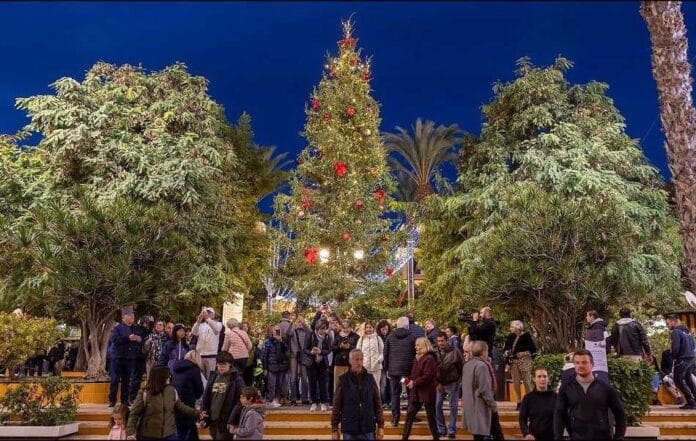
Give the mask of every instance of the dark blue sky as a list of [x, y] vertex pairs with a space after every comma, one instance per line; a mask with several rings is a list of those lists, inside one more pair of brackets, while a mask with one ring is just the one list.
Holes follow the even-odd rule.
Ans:
[[[209, 79], [211, 95], [225, 107], [228, 117], [234, 121], [242, 111], [250, 112], [259, 144], [275, 145], [295, 155], [305, 144], [299, 135], [304, 123], [304, 105], [313, 86], [318, 83], [327, 51], [335, 52], [341, 33], [340, 20], [354, 14], [359, 44], [373, 59], [373, 94], [382, 105], [382, 130], [392, 130], [395, 125], [409, 126], [418, 116], [447, 124], [456, 122], [467, 131], [478, 133], [481, 121], [480, 106], [491, 99], [493, 82], [512, 79], [516, 59], [528, 55], [536, 65], [549, 65], [559, 53], [576, 63], [568, 75], [571, 82], [604, 81], [610, 85], [609, 94], [626, 119], [628, 133], [640, 141], [649, 159], [668, 176], [658, 112], [657, 93], [651, 71], [649, 34], [638, 10], [638, 1], [610, 3], [532, 2], [469, 2], [465, 3], [371, 2], [294, 3], [290, 2], [169, 3], [97, 2], [0, 3], [0, 53], [4, 62], [0, 74], [0, 133], [12, 133], [26, 122], [25, 116], [14, 108], [14, 98], [49, 92], [48, 84], [65, 75], [80, 79], [93, 62], [142, 64], [147, 69], [160, 69], [179, 60], [187, 64], [191, 72]], [[696, 4], [683, 4], [688, 29], [696, 33]]]

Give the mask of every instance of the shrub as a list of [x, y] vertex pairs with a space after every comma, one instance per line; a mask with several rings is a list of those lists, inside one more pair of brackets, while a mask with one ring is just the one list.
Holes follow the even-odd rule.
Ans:
[[14, 387], [10, 387], [4, 396], [0, 397], [0, 423], [5, 424], [13, 417], [19, 418], [21, 426], [51, 426], [65, 424], [74, 420], [78, 409], [78, 397], [81, 386], [73, 384], [65, 378], [53, 377], [40, 377], [31, 382], [23, 382]]
[[0, 341], [0, 364], [8, 369], [11, 376], [14, 367], [23, 363], [29, 358], [47, 349], [60, 340], [61, 336], [58, 330], [56, 321], [52, 319], [27, 317], [15, 314], [0, 313], [0, 333], [3, 337]]
[[[626, 414], [628, 423], [632, 425], [638, 423], [647, 412], [653, 397], [651, 386], [651, 380], [655, 374], [653, 368], [645, 362], [638, 364], [629, 360], [609, 356], [608, 361], [610, 380], [620, 394]], [[544, 366], [549, 374], [549, 388], [556, 388], [564, 365], [563, 354], [547, 354], [536, 357], [533, 364], [534, 368]]]

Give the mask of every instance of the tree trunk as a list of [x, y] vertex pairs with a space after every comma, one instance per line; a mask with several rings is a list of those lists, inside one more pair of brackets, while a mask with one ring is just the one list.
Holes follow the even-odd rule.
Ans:
[[84, 354], [87, 361], [86, 378], [99, 378], [105, 376], [106, 353], [108, 348], [108, 343], [111, 332], [111, 328], [110, 324], [113, 320], [115, 313], [111, 312], [105, 318], [87, 318], [83, 323], [83, 332]]
[[416, 202], [421, 203], [425, 197], [426, 197], [433, 193], [433, 191], [429, 183], [424, 183], [426, 184], [417, 184], [416, 193], [415, 191]]
[[675, 188], [675, 196], [683, 239], [684, 261], [684, 268], [691, 290], [696, 288], [696, 112], [692, 104], [691, 68], [687, 56], [688, 44], [683, 16], [681, 10], [681, 2], [667, 1], [647, 1], [642, 3], [640, 11], [647, 24], [652, 44], [652, 72], [657, 84], [660, 107], [661, 122], [666, 139], [666, 148]]

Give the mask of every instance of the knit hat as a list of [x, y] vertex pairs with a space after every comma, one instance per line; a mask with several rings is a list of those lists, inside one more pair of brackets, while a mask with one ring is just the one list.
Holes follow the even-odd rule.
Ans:
[[129, 315], [134, 315], [134, 310], [132, 307], [128, 306], [121, 308], [121, 314], [122, 316]]

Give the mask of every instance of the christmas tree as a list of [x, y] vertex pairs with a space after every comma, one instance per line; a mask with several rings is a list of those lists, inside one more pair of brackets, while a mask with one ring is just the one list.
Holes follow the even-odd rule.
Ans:
[[338, 41], [339, 56], [329, 57], [319, 85], [311, 95], [306, 110], [307, 119], [303, 135], [309, 144], [300, 154], [297, 167], [290, 181], [291, 195], [279, 195], [276, 201], [276, 214], [291, 232], [293, 255], [288, 265], [294, 269], [295, 292], [301, 297], [317, 294], [324, 298], [345, 299], [354, 294], [369, 290], [371, 285], [393, 275], [394, 269], [389, 266], [402, 233], [393, 230], [393, 220], [397, 217], [390, 196], [395, 187], [387, 162], [387, 154], [379, 133], [379, 105], [370, 95], [370, 61], [362, 59], [352, 32], [352, 23], [347, 21], [343, 23], [343, 38]]

